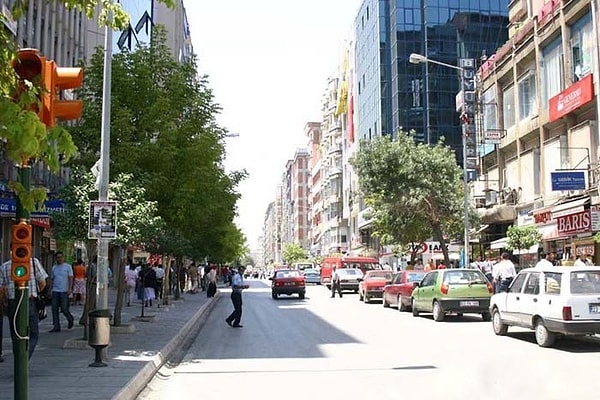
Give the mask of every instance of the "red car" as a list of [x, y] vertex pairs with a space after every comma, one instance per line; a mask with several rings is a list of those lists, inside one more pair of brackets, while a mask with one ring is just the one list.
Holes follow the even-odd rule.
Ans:
[[306, 290], [305, 279], [302, 271], [294, 269], [277, 269], [274, 273], [273, 277], [269, 278], [272, 282], [272, 299], [278, 299], [279, 295], [285, 294], [286, 295], [299, 294], [300, 299], [304, 299]]
[[411, 295], [415, 287], [416, 283], [420, 282], [426, 273], [426, 271], [418, 270], [408, 270], [404, 271], [401, 271], [396, 274], [391, 284], [386, 285], [383, 290], [383, 307], [397, 306], [399, 311], [405, 311], [411, 308]]
[[382, 298], [383, 290], [384, 286], [392, 282], [392, 278], [393, 274], [392, 271], [386, 270], [372, 270], [366, 272], [364, 276], [360, 281], [358, 290], [359, 296], [359, 300], [364, 300], [365, 303], [369, 303], [372, 298]]

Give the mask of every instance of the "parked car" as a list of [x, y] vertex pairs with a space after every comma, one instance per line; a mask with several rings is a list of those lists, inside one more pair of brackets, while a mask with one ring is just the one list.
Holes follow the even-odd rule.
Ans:
[[365, 303], [369, 303], [372, 298], [382, 298], [383, 294], [383, 289], [386, 284], [391, 283], [393, 274], [392, 271], [386, 270], [372, 270], [366, 272], [363, 278], [359, 279], [359, 286], [358, 288], [359, 300], [364, 300]]
[[489, 310], [490, 298], [493, 292], [493, 287], [482, 272], [477, 269], [442, 269], [428, 272], [414, 290], [411, 297], [412, 310], [413, 316], [418, 316], [422, 312], [431, 312], [435, 321], [442, 321], [447, 313], [480, 313], [484, 321], [489, 321], [491, 317]]
[[496, 335], [506, 335], [509, 326], [517, 326], [534, 330], [537, 344], [543, 347], [550, 347], [558, 336], [600, 334], [600, 267], [595, 266], [569, 267], [549, 267], [526, 268], [519, 272], [507, 292], [498, 293], [492, 296], [490, 307], [493, 329]]
[[360, 269], [363, 274], [368, 270], [383, 269], [376, 258], [366, 257], [356, 257], [334, 256], [329, 257], [325, 257], [321, 265], [320, 273], [321, 275], [321, 284], [326, 286], [329, 290], [331, 287], [331, 279], [334, 266], [337, 270], [344, 269]]
[[286, 295], [299, 294], [300, 299], [304, 299], [306, 289], [305, 282], [305, 278], [301, 271], [294, 269], [279, 269], [274, 271], [273, 277], [269, 278], [272, 282], [272, 299], [278, 299], [279, 295], [285, 294]]
[[310, 268], [304, 269], [304, 275], [306, 284], [310, 283], [319, 285], [320, 283], [320, 273], [318, 269]]
[[414, 289], [427, 272], [418, 270], [406, 270], [396, 273], [391, 283], [385, 286], [383, 290], [383, 300], [382, 298], [383, 307], [397, 306], [399, 311], [405, 311], [411, 308], [411, 296]]
[[341, 269], [337, 269], [337, 272], [340, 279], [340, 286], [342, 291], [351, 291], [358, 292], [359, 280], [363, 278], [364, 275], [360, 269], [350, 268], [343, 268]]

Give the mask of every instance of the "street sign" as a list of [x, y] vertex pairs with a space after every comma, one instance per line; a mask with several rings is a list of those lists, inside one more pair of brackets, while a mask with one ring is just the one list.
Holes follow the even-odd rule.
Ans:
[[581, 190], [585, 189], [585, 175], [584, 171], [559, 171], [555, 172], [551, 172], [551, 176], [552, 190], [554, 191], [577, 190]]
[[117, 236], [117, 212], [116, 214], [117, 205], [117, 201], [91, 201], [89, 209], [89, 218], [88, 239], [115, 239]]

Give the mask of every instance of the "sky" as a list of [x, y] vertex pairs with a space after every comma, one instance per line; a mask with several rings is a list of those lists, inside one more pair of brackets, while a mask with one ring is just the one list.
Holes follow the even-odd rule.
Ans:
[[308, 137], [304, 136], [304, 127], [307, 122], [322, 122], [322, 97], [325, 92], [328, 77], [337, 75], [344, 43], [350, 38], [352, 25], [362, 0], [245, 0], [213, 1], [184, 0], [200, 74], [207, 75], [215, 100], [223, 109], [217, 120], [233, 137], [226, 138], [227, 152], [225, 167], [227, 171], [246, 169], [250, 176], [237, 188], [243, 197], [239, 202], [236, 223], [246, 236], [250, 249], [255, 251], [262, 229], [268, 204], [274, 200], [287, 160], [292, 159], [297, 149], [307, 147]]

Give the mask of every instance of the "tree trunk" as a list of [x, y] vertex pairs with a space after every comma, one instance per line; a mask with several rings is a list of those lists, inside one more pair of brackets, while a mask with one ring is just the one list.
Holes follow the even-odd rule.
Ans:
[[441, 225], [438, 221], [432, 224], [435, 239], [439, 242], [441, 247], [444, 258], [444, 262], [447, 268], [450, 266], [450, 262], [449, 258], [448, 249], [444, 239], [442, 230]]
[[119, 256], [120, 260], [119, 265], [120, 265], [117, 276], [116, 278], [117, 282], [115, 286], [117, 291], [116, 304], [115, 302], [113, 325], [116, 326], [122, 326], [122, 310], [124, 293], [125, 279], [125, 271], [126, 259], [122, 255], [122, 248], [119, 248]]
[[97, 266], [97, 242], [89, 240], [86, 243], [86, 251], [88, 258], [86, 273], [86, 298], [83, 311], [79, 321], [79, 325], [84, 325], [84, 334], [83, 339], [88, 341], [88, 313], [96, 308], [96, 303], [97, 295], [96, 291], [97, 283]]

